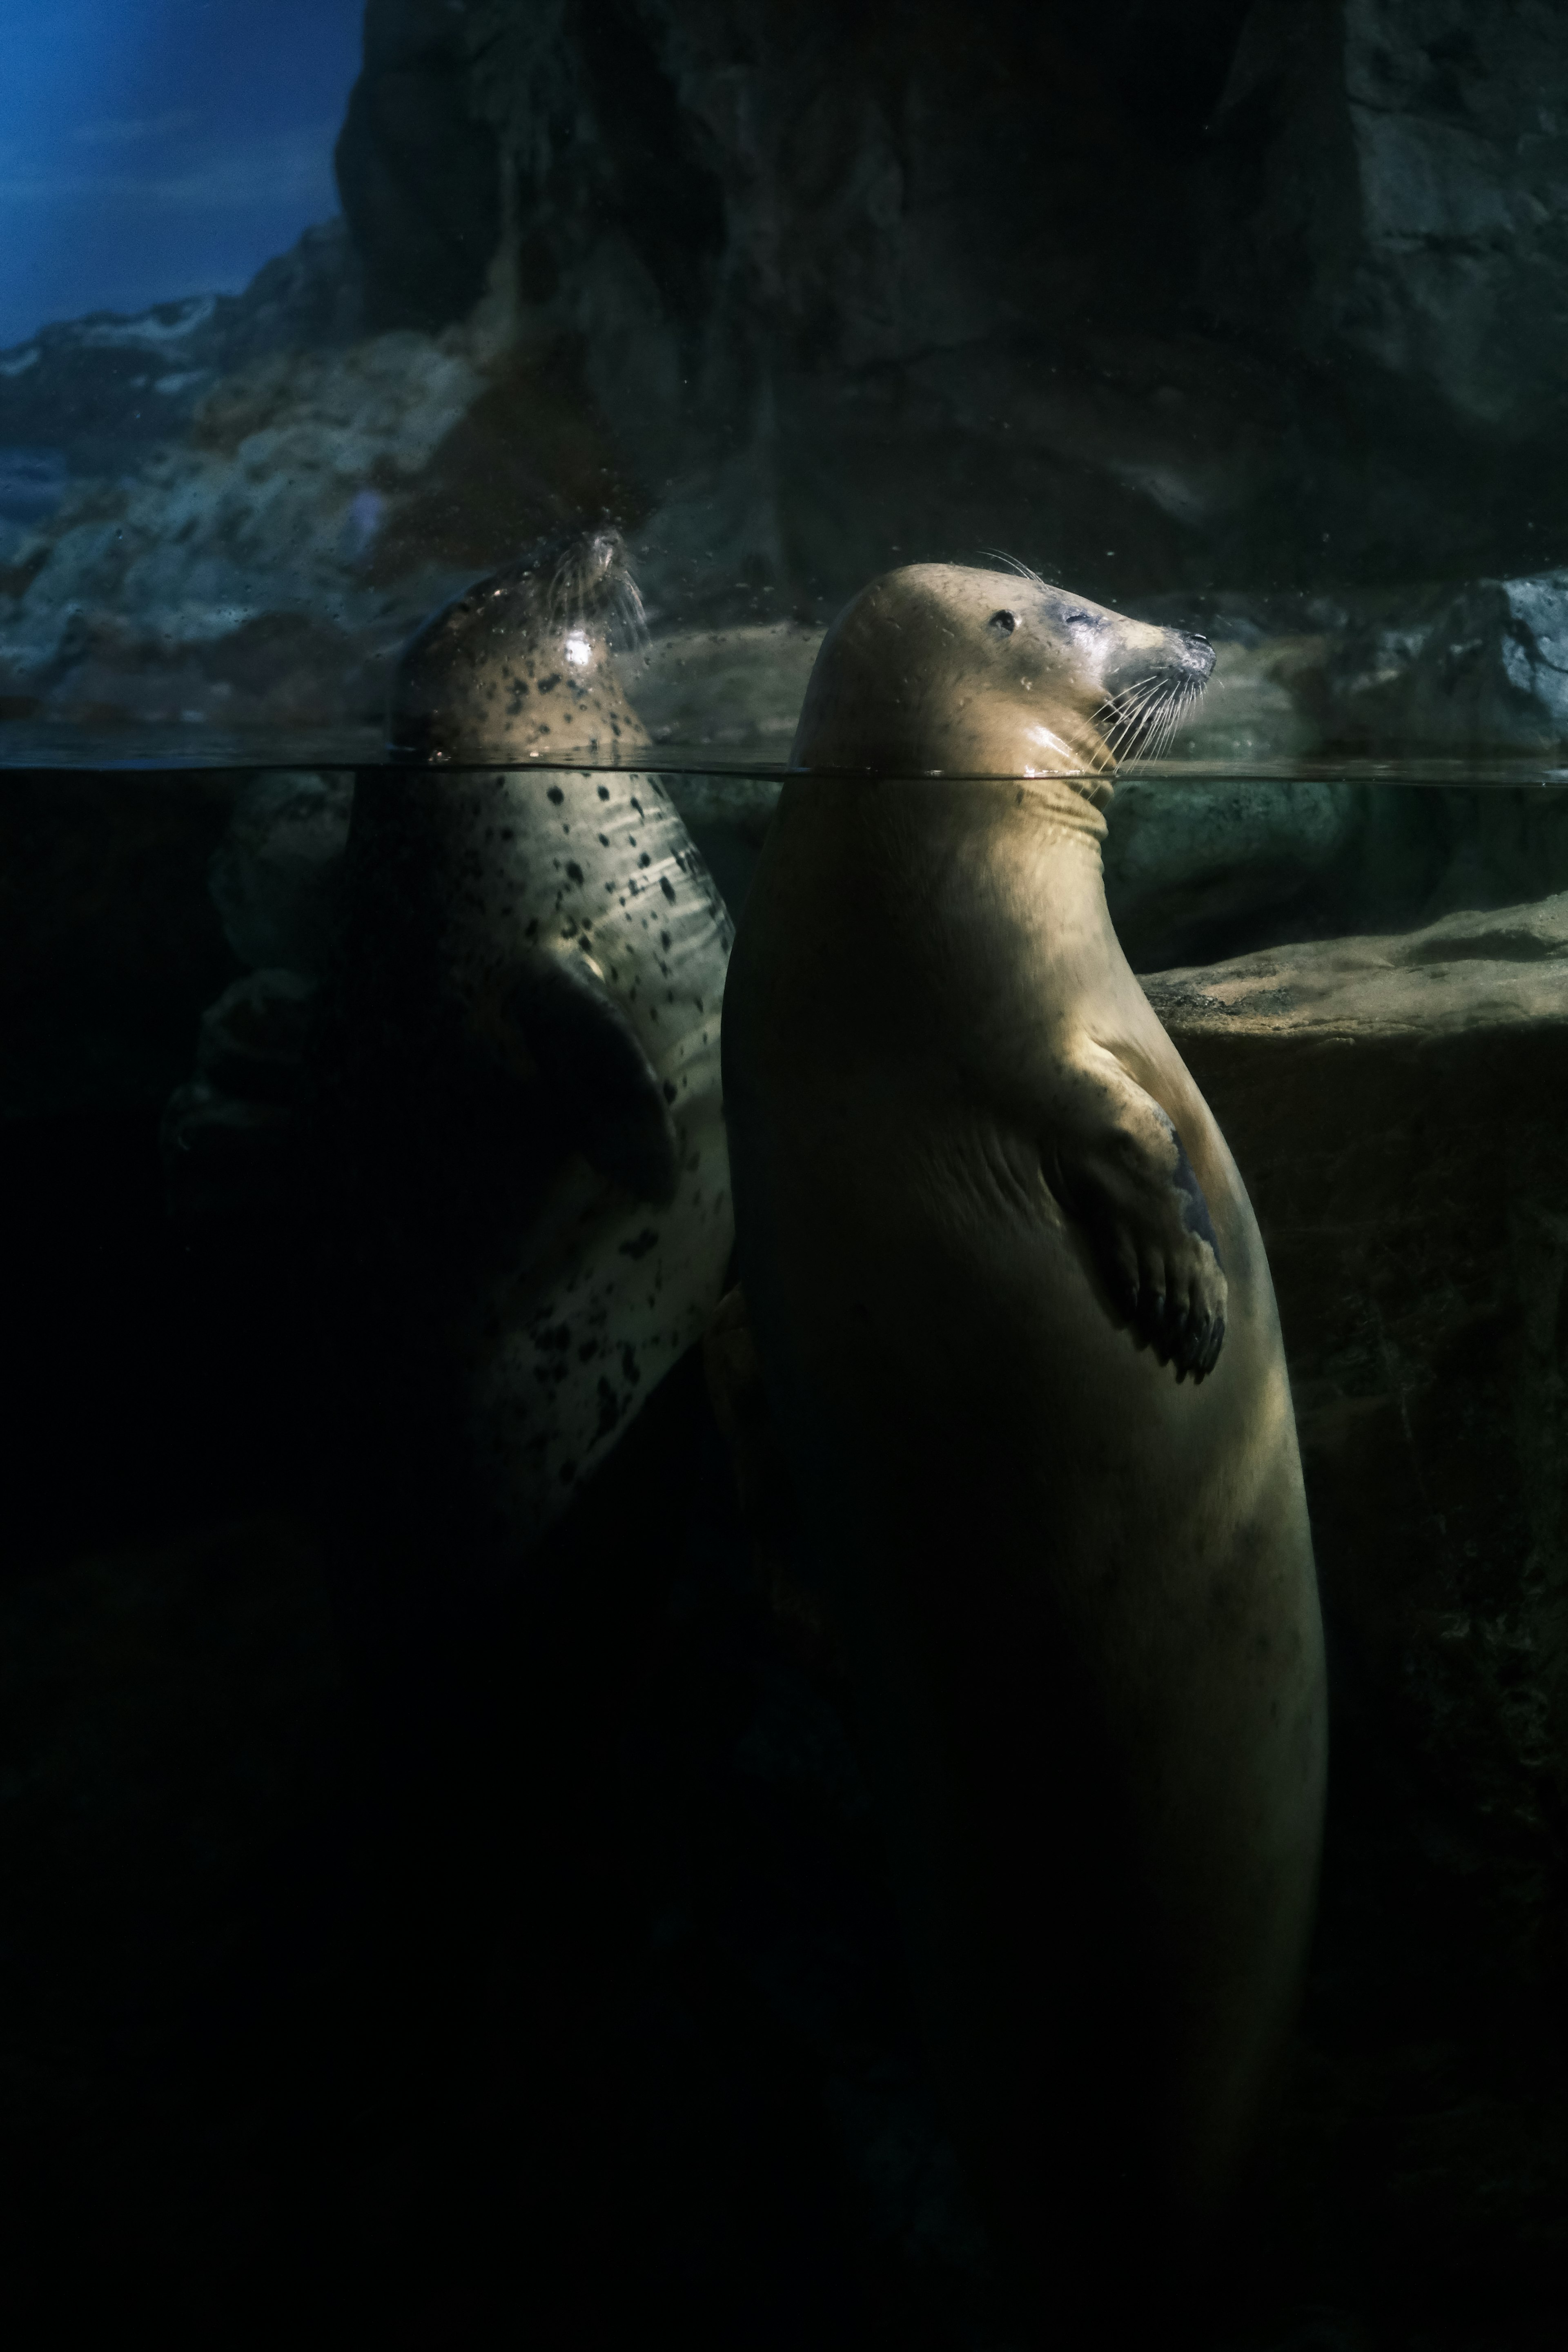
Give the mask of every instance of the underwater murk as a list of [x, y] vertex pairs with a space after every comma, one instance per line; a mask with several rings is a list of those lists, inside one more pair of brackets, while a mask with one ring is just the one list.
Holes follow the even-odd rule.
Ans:
[[[812, 1586], [788, 1472], [725, 1367], [731, 1210], [722, 1176], [714, 992], [784, 783], [777, 763], [648, 746], [642, 765], [21, 766], [0, 780], [9, 891], [8, 1548], [5, 1799], [13, 2275], [50, 2278], [64, 2312], [110, 2295], [233, 2341], [266, 2340], [300, 2308], [403, 2342], [480, 2342], [503, 2326], [582, 2343], [637, 2316], [701, 2343], [1007, 2345], [1029, 2341], [933, 2084], [846, 1643]], [[1143, 993], [1213, 1111], [1252, 1202], [1277, 1296], [1327, 1641], [1330, 1763], [1321, 1871], [1300, 2020], [1202, 2288], [1193, 2340], [1226, 2346], [1546, 2345], [1559, 2307], [1568, 2186], [1563, 2021], [1564, 1559], [1568, 802], [1545, 767], [1412, 759], [1315, 767], [1186, 759], [1126, 767], [1105, 812], [1108, 905]], [[675, 1124], [605, 1006], [614, 944], [603, 919], [569, 944], [593, 969], [533, 968], [535, 1074], [570, 1129], [578, 1191], [616, 1202], [594, 1239], [607, 1281], [587, 1300], [569, 1249], [515, 1263], [553, 1181], [537, 1118], [484, 1106], [494, 1063], [427, 1025], [418, 1103], [391, 1097], [373, 1052], [350, 1137], [311, 1048], [341, 973], [351, 815], [501, 781], [651, 952], [646, 984], [703, 998], [674, 1049], [698, 1100]], [[430, 982], [430, 935], [413, 922], [365, 1019], [402, 1054]], [[390, 873], [363, 862], [360, 920], [405, 923], [429, 887], [428, 845]], [[1135, 2273], [1152, 2258], [1136, 2214], [1099, 2246]]]

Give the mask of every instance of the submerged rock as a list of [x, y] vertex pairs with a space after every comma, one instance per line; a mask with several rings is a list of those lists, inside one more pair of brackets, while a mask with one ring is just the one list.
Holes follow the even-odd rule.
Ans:
[[1373, 2261], [1401, 2263], [1436, 2294], [1484, 2280], [1503, 2336], [1505, 2303], [1556, 2293], [1568, 2244], [1568, 2145], [1562, 2126], [1565, 2056], [1560, 2025], [1568, 1970], [1568, 895], [1525, 907], [1458, 914], [1402, 937], [1327, 940], [1149, 977], [1143, 986], [1217, 1116], [1256, 1204], [1280, 1303], [1328, 1622], [1336, 1723], [1325, 1904], [1295, 2161], [1370, 2126], [1365, 2148], [1347, 2158], [1344, 2229]]
[[1294, 927], [1291, 917], [1312, 923], [1313, 901], [1334, 897], [1333, 882], [1364, 817], [1365, 788], [1320, 782], [1222, 781], [1191, 782], [1140, 777], [1135, 771], [1117, 782], [1104, 854], [1107, 901], [1124, 949], [1134, 964], [1167, 961], [1175, 955], [1224, 948]]
[[235, 981], [204, 1013], [199, 1025], [195, 1076], [174, 1092], [164, 1110], [159, 1136], [170, 1210], [178, 1218], [285, 1217], [299, 1206], [293, 1118], [316, 998], [316, 983], [297, 971], [261, 969]]
[[354, 783], [353, 772], [279, 770], [247, 779], [237, 792], [229, 829], [209, 868], [209, 887], [229, 944], [241, 961], [251, 968], [276, 967], [319, 977], [325, 968], [335, 928], [342, 857], [347, 841]]
[[202, 1007], [234, 976], [235, 964], [204, 881], [229, 816], [233, 787], [227, 776], [199, 772], [80, 773], [34, 770], [0, 774], [0, 1119], [39, 1118], [86, 1111], [154, 1108], [189, 1068], [192, 1034]]

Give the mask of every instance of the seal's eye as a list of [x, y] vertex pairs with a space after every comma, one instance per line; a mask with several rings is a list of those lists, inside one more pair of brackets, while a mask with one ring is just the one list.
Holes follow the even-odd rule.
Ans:
[[1071, 610], [1062, 614], [1062, 625], [1082, 625], [1098, 627], [1102, 625], [1100, 617], [1083, 610]]
[[1002, 635], [1010, 635], [1016, 627], [1016, 615], [1010, 611], [1002, 608], [991, 615], [988, 625]]

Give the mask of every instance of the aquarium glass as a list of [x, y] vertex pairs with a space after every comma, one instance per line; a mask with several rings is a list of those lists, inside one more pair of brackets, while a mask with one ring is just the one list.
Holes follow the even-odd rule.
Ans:
[[[1207, 687], [1119, 759], [1053, 763], [1100, 810], [1113, 939], [1219, 1124], [1261, 1234], [1279, 1309], [1327, 1633], [1331, 1766], [1323, 1866], [1300, 2022], [1194, 2323], [1206, 2352], [1545, 2352], [1568, 2317], [1568, 17], [1428, 0], [877, 7], [854, 0], [60, 0], [11, 12], [0, 93], [0, 1100], [7, 1204], [0, 1813], [7, 2275], [20, 2310], [156, 2317], [180, 2340], [274, 2342], [309, 2313], [356, 2339], [1005, 2349], [1027, 2336], [922, 2042], [853, 1642], [814, 1591], [799, 1436], [740, 1410], [719, 1028], [727, 961], [784, 795], [873, 785], [877, 761], [800, 761], [796, 725], [825, 634], [874, 577], [913, 564], [993, 572], [998, 613], [1038, 590], [1211, 646]], [[506, 692], [409, 648], [495, 578], [525, 585], [490, 628]], [[591, 1312], [577, 1227], [607, 1185], [619, 1203]], [[1026, 764], [905, 761], [956, 795]], [[429, 675], [447, 740], [408, 735], [409, 679]], [[547, 720], [602, 684], [614, 733]], [[559, 585], [603, 542], [616, 593]], [[538, 1440], [532, 1470], [496, 1502], [495, 1461]], [[655, 1002], [679, 1042], [662, 1060], [633, 1034]], [[1131, 2228], [1123, 2266], [1179, 2263]]]

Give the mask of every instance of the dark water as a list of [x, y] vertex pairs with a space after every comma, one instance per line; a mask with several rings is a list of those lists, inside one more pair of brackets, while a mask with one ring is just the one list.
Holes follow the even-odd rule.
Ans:
[[[514, 1601], [446, 1623], [416, 1702], [392, 1723], [334, 1618], [327, 1488], [342, 1406], [312, 1339], [309, 1206], [260, 1186], [193, 1211], [167, 1192], [158, 1130], [206, 1006], [243, 971], [244, 923], [280, 920], [254, 827], [237, 869], [235, 829], [279, 763], [55, 761], [40, 742], [1, 781], [7, 1508], [0, 1802], [5, 2197], [0, 2298], [18, 2343], [145, 2308], [169, 2341], [271, 2344], [305, 2327], [407, 2345], [618, 2344], [633, 2334], [717, 2346], [1000, 2347], [1015, 2343], [921, 2069], [879, 1850], [838, 1670], [759, 1586], [694, 1359], [669, 1376]], [[1331, 1638], [1335, 1756], [1320, 1929], [1295, 2066], [1206, 2306], [1207, 2344], [1531, 2352], [1558, 2339], [1568, 2235], [1568, 945], [1551, 902], [1568, 884], [1568, 771], [1415, 762], [1128, 776], [1111, 814], [1110, 902], [1149, 988], [1221, 1120], [1258, 1206], [1282, 1306]], [[653, 754], [728, 898], [743, 898], [777, 771]], [[1312, 941], [1415, 940], [1397, 967], [1426, 1007], [1311, 1024]], [[1209, 814], [1173, 824], [1146, 797], [1167, 786]]]

